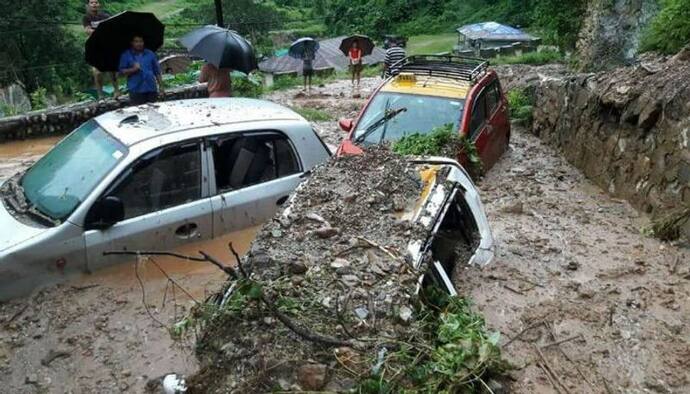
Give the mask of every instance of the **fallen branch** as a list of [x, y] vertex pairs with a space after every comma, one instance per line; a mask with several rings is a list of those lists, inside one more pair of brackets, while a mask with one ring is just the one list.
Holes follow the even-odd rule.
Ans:
[[3, 324], [8, 325], [11, 323], [21, 315], [27, 310], [29, 306], [28, 304], [24, 304], [22, 308], [14, 314], [12, 315], [8, 321]]
[[540, 357], [543, 363], [543, 365], [546, 369], [552, 376], [557, 383], [562, 387], [566, 394], [570, 393], [566, 386], [562, 383], [558, 376], [553, 370], [550, 365], [548, 361], [541, 350], [540, 350], [538, 346], [534, 345], [535, 350], [536, 350]]
[[582, 334], [577, 334], [579, 335], [572, 336], [568, 338], [557, 341], [541, 346], [541, 349], [545, 349], [552, 346], [556, 346], [579, 338], [585, 339], [584, 338]]
[[114, 255], [147, 256], [167, 256], [174, 257], [179, 259], [197, 262], [206, 262], [214, 265], [235, 279], [237, 276], [236, 272], [230, 267], [224, 265], [214, 258], [207, 254], [201, 251], [199, 253], [204, 257], [198, 257], [179, 254], [180, 253], [161, 251], [107, 251], [103, 252], [103, 256]]
[[[570, 362], [575, 368], [578, 373], [583, 379], [586, 383], [590, 385], [594, 389], [596, 389], [583, 373], [578, 366], [568, 355], [560, 346], [557, 347], [566, 360]], [[545, 326], [546, 326], [551, 337], [553, 341], [556, 341], [557, 339], [554, 333], [553, 329], [549, 323], [546, 323]]]
[[507, 342], [503, 345], [503, 347], [507, 347], [508, 346], [513, 342], [518, 339], [525, 333], [530, 330], [544, 324], [544, 320], [541, 320], [528, 326], [521, 331]]
[[249, 278], [249, 276], [243, 266], [239, 253], [235, 250], [232, 242], [231, 241], [228, 245], [228, 246], [235, 259], [237, 263], [238, 268], [240, 272], [244, 278]]
[[362, 241], [370, 245], [370, 246], [378, 249], [385, 253], [394, 260], [398, 257], [392, 253], [382, 246], [377, 243], [374, 242], [362, 237], [357, 237], [357, 239]]

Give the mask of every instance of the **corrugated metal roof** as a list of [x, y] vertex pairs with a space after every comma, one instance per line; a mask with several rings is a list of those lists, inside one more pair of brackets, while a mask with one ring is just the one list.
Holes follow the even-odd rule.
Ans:
[[482, 23], [472, 24], [463, 26], [457, 29], [458, 33], [462, 34], [469, 39], [475, 40], [480, 39], [487, 40], [524, 41], [529, 41], [537, 39], [537, 38], [519, 29], [494, 22], [486, 22]]
[[[348, 36], [343, 36], [319, 41], [320, 48], [315, 55], [315, 59], [313, 65], [316, 71], [335, 69], [339, 71], [347, 69], [349, 63], [347, 57], [339, 50], [340, 42]], [[302, 73], [302, 60], [286, 56], [273, 56], [259, 63], [259, 69], [263, 72], [275, 74]], [[385, 57], [385, 52], [382, 48], [376, 47], [371, 55], [364, 57], [363, 61], [365, 65], [370, 65], [382, 63]]]

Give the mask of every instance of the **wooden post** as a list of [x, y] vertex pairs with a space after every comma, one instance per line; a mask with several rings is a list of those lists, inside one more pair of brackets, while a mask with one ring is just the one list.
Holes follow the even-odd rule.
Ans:
[[216, 11], [217, 25], [224, 28], [225, 27], [223, 17], [222, 0], [215, 0], [215, 7]]

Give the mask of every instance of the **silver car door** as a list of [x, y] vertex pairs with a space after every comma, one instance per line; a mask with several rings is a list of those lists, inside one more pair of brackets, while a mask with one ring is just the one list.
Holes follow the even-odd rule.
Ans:
[[218, 137], [209, 142], [213, 158], [210, 162], [214, 181], [211, 188], [216, 194], [212, 199], [214, 237], [261, 224], [273, 216], [280, 206], [286, 202], [291, 192], [301, 183], [303, 175], [302, 167], [293, 145], [286, 136], [278, 132], [257, 132]]
[[153, 251], [172, 250], [180, 246], [212, 237], [211, 203], [208, 194], [208, 167], [206, 157], [202, 153], [200, 140], [172, 145], [151, 151], [135, 162], [107, 189], [103, 196], [117, 196], [123, 203], [125, 216], [123, 220], [104, 230], [85, 230], [88, 268], [92, 271], [106, 265], [132, 259], [132, 257], [114, 256], [104, 256], [104, 252], [113, 251]]

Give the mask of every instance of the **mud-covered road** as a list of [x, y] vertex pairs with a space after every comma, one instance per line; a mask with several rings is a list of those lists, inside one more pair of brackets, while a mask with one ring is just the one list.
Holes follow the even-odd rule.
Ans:
[[[473, 298], [492, 329], [501, 331], [505, 357], [516, 367], [510, 373], [512, 391], [527, 393], [686, 392], [690, 391], [690, 252], [640, 235], [645, 220], [626, 203], [609, 198], [550, 148], [522, 130], [514, 130], [510, 150], [479, 185], [498, 246], [497, 260], [488, 268], [463, 270], [457, 277], [460, 292]], [[0, 392], [23, 393], [91, 393], [141, 392], [148, 380], [171, 371], [188, 373], [194, 370], [193, 343], [174, 342], [156, 320], [168, 325], [184, 314], [194, 301], [177, 286], [173, 295], [170, 279], [158, 270], [156, 262], [196, 300], [215, 289], [224, 278], [216, 269], [192, 263], [158, 261], [140, 262], [137, 279], [135, 262], [72, 280], [0, 306]], [[353, 97], [349, 82], [341, 81], [317, 89], [308, 97], [295, 90], [272, 93], [268, 98], [286, 105], [323, 110], [334, 119], [355, 115], [365, 100]], [[0, 146], [0, 179], [6, 178], [55, 142], [53, 138]], [[197, 245], [184, 252], [207, 249], [231, 261], [223, 247], [229, 240], [246, 247], [255, 230], [232, 235], [211, 244]], [[334, 121], [316, 123], [316, 128], [330, 145], [336, 145], [343, 135]], [[379, 80], [363, 80], [362, 97], [366, 97]]]

